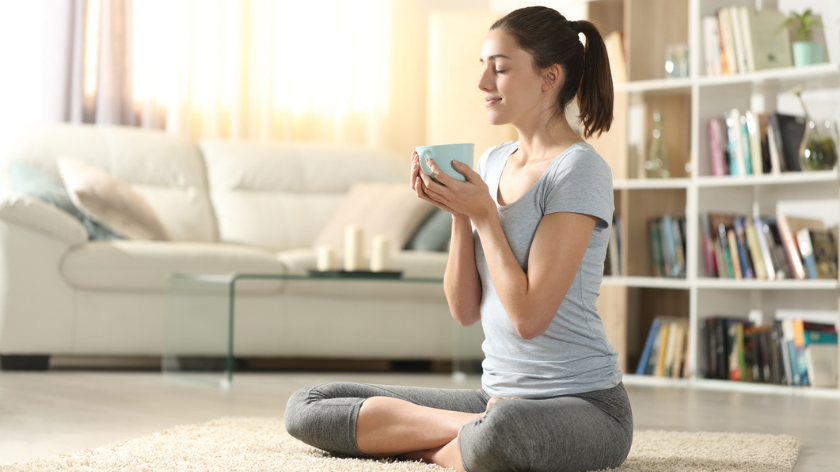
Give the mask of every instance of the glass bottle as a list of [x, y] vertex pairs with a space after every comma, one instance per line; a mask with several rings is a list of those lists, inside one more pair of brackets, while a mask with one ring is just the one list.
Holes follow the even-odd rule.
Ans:
[[645, 164], [646, 173], [648, 178], [669, 178], [670, 176], [668, 159], [664, 140], [662, 134], [662, 118], [660, 113], [657, 109], [653, 115], [654, 124], [651, 143]]
[[829, 170], [833, 169], [837, 161], [837, 141], [836, 130], [832, 121], [826, 120], [817, 122], [808, 117], [808, 123], [800, 146], [799, 155], [800, 166], [802, 171], [810, 171]]

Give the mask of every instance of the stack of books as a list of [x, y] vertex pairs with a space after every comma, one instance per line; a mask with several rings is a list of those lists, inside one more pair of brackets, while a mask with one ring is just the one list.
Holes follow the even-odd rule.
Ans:
[[752, 218], [741, 215], [713, 214], [702, 214], [701, 219], [701, 248], [705, 276], [732, 279], [838, 279], [837, 226], [828, 230], [822, 220], [778, 214], [776, 218], [763, 217]]
[[801, 171], [799, 159], [799, 149], [805, 132], [806, 122], [804, 117], [775, 113], [757, 113], [750, 111], [741, 112], [737, 109], [733, 109], [724, 116], [713, 118], [708, 123], [709, 153], [708, 157], [712, 175], [717, 176], [731, 175], [736, 176], [771, 174], [779, 174], [783, 172]]
[[686, 251], [685, 224], [685, 217], [666, 215], [661, 218], [652, 219], [648, 221], [649, 238], [651, 249], [652, 274], [656, 277], [685, 278], [686, 271], [685, 258]]
[[683, 318], [657, 316], [654, 320], [648, 335], [641, 358], [636, 370], [636, 375], [647, 375], [659, 377], [682, 378], [687, 378], [689, 373], [686, 367], [688, 355], [688, 320]]
[[698, 360], [699, 373], [705, 378], [747, 382], [837, 388], [837, 362], [838, 354], [836, 325], [813, 323], [797, 319], [776, 320], [772, 326], [755, 326], [752, 322], [743, 319], [726, 317], [713, 317], [701, 321]]
[[775, 9], [756, 9], [743, 6], [720, 7], [715, 16], [707, 16], [702, 19], [705, 69], [708, 76], [718, 76], [749, 72], [767, 69], [792, 66], [792, 55], [789, 34], [786, 28], [778, 28], [786, 18], [785, 14]]

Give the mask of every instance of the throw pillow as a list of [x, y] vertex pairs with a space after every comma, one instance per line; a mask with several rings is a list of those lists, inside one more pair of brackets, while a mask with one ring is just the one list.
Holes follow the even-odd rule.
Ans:
[[418, 198], [407, 184], [377, 183], [358, 183], [353, 185], [338, 208], [313, 244], [313, 249], [327, 243], [343, 251], [345, 229], [347, 225], [358, 225], [364, 229], [365, 253], [369, 254], [373, 237], [377, 235], [386, 235], [390, 240], [393, 249], [402, 248], [420, 224], [435, 207]]
[[436, 208], [418, 228], [405, 247], [406, 250], [427, 251], [447, 251], [452, 229], [452, 218], [451, 214], [443, 210]]
[[129, 184], [114, 177], [106, 172], [79, 159], [64, 157], [59, 157], [58, 162], [59, 171], [68, 190], [71, 200], [80, 210], [92, 219], [131, 239], [150, 240], [170, 240], [169, 233], [155, 212], [144, 199], [131, 188]]
[[20, 162], [11, 162], [9, 170], [14, 193], [27, 195], [45, 201], [77, 218], [84, 226], [91, 240], [102, 240], [123, 239], [125, 238], [93, 220], [79, 210], [73, 203], [61, 179], [42, 171], [36, 167]]

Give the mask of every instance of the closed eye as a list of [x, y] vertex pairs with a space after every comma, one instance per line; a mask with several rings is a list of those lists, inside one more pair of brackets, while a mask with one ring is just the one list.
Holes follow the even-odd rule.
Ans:
[[500, 74], [505, 72], [507, 70], [495, 70], [494, 69], [495, 73]]

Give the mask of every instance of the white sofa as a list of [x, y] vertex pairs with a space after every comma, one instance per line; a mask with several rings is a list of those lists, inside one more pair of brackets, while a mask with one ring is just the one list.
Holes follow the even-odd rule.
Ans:
[[[14, 360], [19, 356], [79, 355], [90, 356], [157, 356], [161, 354], [166, 277], [172, 272], [227, 273], [304, 273], [315, 265], [315, 251], [309, 248], [355, 181], [404, 182], [407, 169], [402, 157], [361, 148], [278, 143], [194, 141], [138, 128], [60, 124], [30, 127], [0, 145], [0, 354]], [[237, 297], [234, 345], [236, 356], [261, 357], [389, 359], [450, 359], [453, 352], [453, 325], [441, 286], [376, 282], [346, 282], [302, 281], [281, 283], [243, 283]], [[11, 193], [9, 161], [21, 161], [57, 175], [56, 157], [63, 155], [80, 158], [129, 183], [156, 211], [174, 240], [165, 242], [126, 240], [90, 241], [80, 221], [41, 200]], [[393, 256], [393, 266], [409, 277], [443, 277], [446, 253], [400, 251]]]

